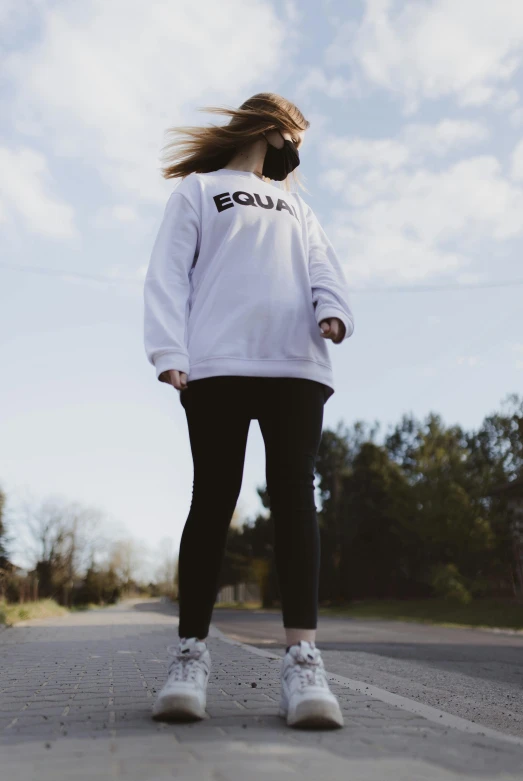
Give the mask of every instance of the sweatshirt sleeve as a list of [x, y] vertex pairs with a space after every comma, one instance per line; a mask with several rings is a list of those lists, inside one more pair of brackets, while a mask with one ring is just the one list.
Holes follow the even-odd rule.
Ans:
[[306, 204], [306, 212], [309, 252], [309, 273], [316, 320], [318, 324], [326, 318], [335, 317], [339, 318], [345, 326], [344, 340], [350, 337], [354, 330], [354, 319], [349, 303], [349, 290], [343, 269], [331, 243], [311, 208]]
[[172, 369], [188, 373], [190, 365], [186, 341], [186, 325], [189, 305], [190, 283], [189, 273], [198, 252], [200, 228], [198, 214], [186, 196], [174, 190], [169, 199], [153, 248], [144, 285], [144, 337], [146, 354], [149, 362], [155, 366], [157, 378], [164, 371]]

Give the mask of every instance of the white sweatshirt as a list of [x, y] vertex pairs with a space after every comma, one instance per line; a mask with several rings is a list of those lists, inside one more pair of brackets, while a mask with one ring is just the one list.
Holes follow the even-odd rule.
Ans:
[[153, 249], [145, 282], [145, 346], [148, 359], [155, 367], [157, 376], [166, 370], [174, 369], [188, 374], [188, 381], [219, 375], [238, 375], [305, 378], [324, 383], [334, 392], [332, 369], [326, 339], [321, 336], [319, 322], [325, 318], [338, 317], [345, 326], [345, 339], [351, 335], [354, 327], [344, 272], [330, 243], [312, 210], [296, 192], [288, 193], [278, 186], [265, 182], [253, 173], [221, 169], [205, 174], [193, 173], [181, 180], [169, 198]]

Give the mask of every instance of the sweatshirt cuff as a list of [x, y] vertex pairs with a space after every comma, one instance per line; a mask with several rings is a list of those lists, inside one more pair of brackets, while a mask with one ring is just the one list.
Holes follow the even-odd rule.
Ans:
[[187, 354], [180, 352], [174, 351], [172, 352], [162, 353], [154, 359], [154, 363], [157, 379], [164, 371], [171, 370], [175, 370], [189, 374], [189, 370], [190, 366]]
[[327, 305], [322, 307], [318, 306], [315, 312], [318, 325], [324, 320], [329, 318], [336, 317], [340, 319], [345, 328], [344, 340], [350, 337], [354, 330], [354, 325], [352, 319], [349, 318], [344, 310], [334, 308]]

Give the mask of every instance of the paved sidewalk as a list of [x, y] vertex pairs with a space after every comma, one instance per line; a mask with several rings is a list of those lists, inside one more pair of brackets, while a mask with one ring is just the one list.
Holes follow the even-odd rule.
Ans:
[[151, 721], [150, 711], [155, 692], [163, 684], [167, 663], [166, 646], [176, 641], [175, 613], [170, 605], [150, 602], [120, 605], [0, 631], [0, 781], [77, 781], [94, 779], [218, 781], [300, 780], [445, 781], [461, 779], [494, 779], [514, 781], [523, 775], [523, 745], [448, 728], [335, 682], [332, 687], [341, 700], [346, 722], [345, 729], [332, 732], [290, 730], [277, 715], [279, 692], [279, 661], [252, 653], [247, 647], [227, 643], [215, 636], [209, 642], [213, 663], [208, 700], [209, 720], [191, 725], [163, 725]]

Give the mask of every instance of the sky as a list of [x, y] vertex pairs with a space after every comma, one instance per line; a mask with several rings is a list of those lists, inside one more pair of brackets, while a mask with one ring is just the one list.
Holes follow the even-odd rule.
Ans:
[[[11, 510], [28, 494], [41, 499], [53, 495], [97, 509], [145, 546], [169, 539], [176, 549], [190, 505], [193, 472], [185, 415], [175, 390], [157, 380], [143, 350], [143, 278], [168, 196], [177, 183], [161, 179], [159, 158], [167, 127], [221, 122], [201, 107], [238, 106], [255, 92], [274, 91], [295, 102], [311, 124], [302, 147], [300, 170], [308, 191], [301, 195], [313, 208], [337, 252], [350, 285], [355, 334], [340, 345], [329, 344], [336, 390], [325, 406], [324, 428], [378, 420], [385, 429], [410, 412], [420, 418], [437, 411], [446, 423], [474, 429], [511, 394], [523, 391], [523, 4], [508, 0], [480, 4], [475, 0], [249, 0], [5, 0], [0, 0], [0, 100], [4, 109], [0, 123], [0, 480]], [[265, 483], [263, 442], [257, 421], [251, 423], [238, 515], [248, 520], [263, 510], [255, 488]]]

